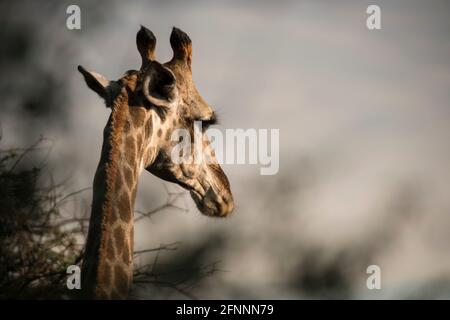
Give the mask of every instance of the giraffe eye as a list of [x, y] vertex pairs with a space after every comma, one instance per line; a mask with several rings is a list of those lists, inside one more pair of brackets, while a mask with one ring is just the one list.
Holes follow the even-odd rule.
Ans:
[[218, 120], [215, 114], [213, 114], [213, 116], [209, 119], [200, 119], [197, 121], [202, 121], [202, 128], [205, 130], [212, 125], [214, 125], [218, 123]]

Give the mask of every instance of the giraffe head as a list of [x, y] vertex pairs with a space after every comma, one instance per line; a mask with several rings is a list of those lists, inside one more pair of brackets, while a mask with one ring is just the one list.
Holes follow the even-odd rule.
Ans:
[[128, 106], [124, 131], [129, 131], [130, 139], [124, 139], [124, 147], [126, 151], [129, 144], [133, 144], [129, 152], [137, 152], [134, 157], [139, 172], [144, 169], [165, 180], [176, 183], [189, 191], [199, 210], [207, 216], [225, 217], [233, 211], [234, 203], [229, 182], [221, 167], [217, 162], [205, 132], [200, 132], [202, 149], [200, 154], [192, 153], [189, 161], [174, 161], [173, 154], [178, 152], [177, 146], [181, 141], [173, 141], [174, 132], [182, 130], [189, 133], [193, 142], [194, 137], [194, 121], [201, 121], [203, 130], [216, 122], [215, 112], [202, 97], [197, 90], [192, 78], [192, 43], [187, 34], [174, 27], [170, 37], [170, 43], [173, 50], [173, 59], [163, 64], [158, 62], [155, 55], [156, 39], [152, 32], [142, 26], [136, 37], [137, 47], [142, 59], [141, 69], [127, 71], [124, 76], [115, 81], [111, 81], [97, 73], [88, 71], [82, 67], [78, 67], [89, 87], [103, 98], [107, 107], [114, 109], [117, 101], [126, 93]]

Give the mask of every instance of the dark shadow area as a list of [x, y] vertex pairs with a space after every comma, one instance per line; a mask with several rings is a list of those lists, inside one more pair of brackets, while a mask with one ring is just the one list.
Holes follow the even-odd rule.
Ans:
[[[174, 254], [166, 255], [163, 259], [159, 256], [160, 250], [152, 257], [145, 258], [143, 266], [138, 266], [135, 271], [135, 280], [134, 278], [135, 291], [142, 289], [149, 294], [154, 290], [159, 290], [158, 296], [165, 296], [169, 298], [176, 294], [182, 298], [195, 299], [202, 298], [195, 295], [195, 288], [200, 285], [203, 280], [208, 277], [222, 271], [220, 267], [220, 261], [211, 261], [211, 257], [224, 246], [224, 240], [221, 235], [211, 235], [202, 242], [196, 246], [191, 248], [180, 248]], [[137, 296], [145, 296], [142, 292]]]

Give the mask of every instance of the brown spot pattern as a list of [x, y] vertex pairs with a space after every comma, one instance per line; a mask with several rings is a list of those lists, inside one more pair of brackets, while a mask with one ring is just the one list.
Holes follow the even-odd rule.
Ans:
[[123, 129], [124, 133], [128, 133], [130, 130], [130, 122], [128, 120], [124, 123], [124, 127]]
[[115, 266], [114, 270], [115, 276], [115, 285], [117, 289], [121, 292], [127, 292], [129, 287], [128, 282], [128, 277], [126, 273], [123, 269], [123, 268], [119, 266]]
[[128, 242], [124, 245], [122, 253], [122, 259], [125, 264], [129, 264], [130, 262], [130, 246]]
[[110, 298], [107, 292], [102, 288], [97, 288], [97, 292], [96, 296], [98, 299], [105, 300]]
[[143, 108], [130, 108], [130, 114], [132, 123], [135, 128], [141, 128], [144, 124], [145, 116], [145, 112]]
[[109, 288], [111, 284], [111, 268], [109, 264], [105, 262], [105, 264], [102, 272], [100, 273], [99, 278], [99, 283], [102, 288]]
[[110, 296], [109, 300], [110, 299], [115, 300], [123, 299], [127, 298], [117, 290], [116, 289], [112, 289]]
[[135, 163], [136, 159], [136, 150], [135, 139], [134, 141], [133, 137], [129, 137], [126, 139], [124, 151], [126, 159], [128, 163], [133, 164]]
[[120, 196], [120, 197], [118, 206], [117, 206], [121, 220], [125, 222], [129, 222], [131, 217], [131, 209], [130, 200], [128, 194], [124, 193]]
[[108, 260], [113, 261], [115, 257], [115, 251], [111, 240], [111, 238], [109, 242], [108, 240], [107, 249], [106, 248], [107, 252], [107, 258]]
[[119, 226], [114, 230], [114, 234], [115, 246], [118, 254], [120, 254], [121, 253], [125, 243], [125, 237], [124, 232], [121, 226]]
[[122, 177], [121, 173], [119, 172], [117, 172], [115, 179], [115, 190], [119, 190], [121, 189], [123, 184]]
[[151, 121], [148, 121], [145, 126], [145, 137], [148, 139], [152, 133], [152, 125]]
[[124, 167], [124, 176], [127, 184], [130, 189], [134, 188], [133, 187], [134, 182], [134, 178], [132, 170], [128, 167], [126, 167], [128, 166]]

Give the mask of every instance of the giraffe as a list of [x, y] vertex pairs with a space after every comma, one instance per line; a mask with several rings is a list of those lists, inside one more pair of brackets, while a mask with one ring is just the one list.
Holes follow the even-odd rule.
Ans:
[[77, 66], [87, 85], [103, 99], [107, 107], [112, 111], [103, 132], [103, 142], [99, 164], [94, 177], [92, 206], [89, 227], [81, 273], [83, 297], [97, 299], [127, 299], [133, 276], [133, 214], [138, 178], [144, 169], [164, 180], [176, 183], [188, 191], [200, 212], [205, 215], [215, 217], [226, 217], [234, 210], [234, 202], [228, 179], [218, 163], [205, 132], [201, 133], [203, 149], [201, 156], [208, 156], [210, 161], [206, 162], [196, 161], [177, 164], [172, 161], [170, 155], [178, 141], [172, 141], [171, 136], [175, 129], [185, 129], [192, 133], [194, 121], [201, 121], [204, 129], [217, 122], [214, 111], [200, 95], [192, 79], [192, 43], [188, 35], [176, 27], [172, 29], [170, 39], [173, 55], [171, 60], [163, 64], [157, 62], [155, 54], [156, 38], [150, 30], [142, 26], [136, 36], [136, 42], [142, 61], [140, 69], [127, 71], [119, 80], [111, 81], [99, 74]]

